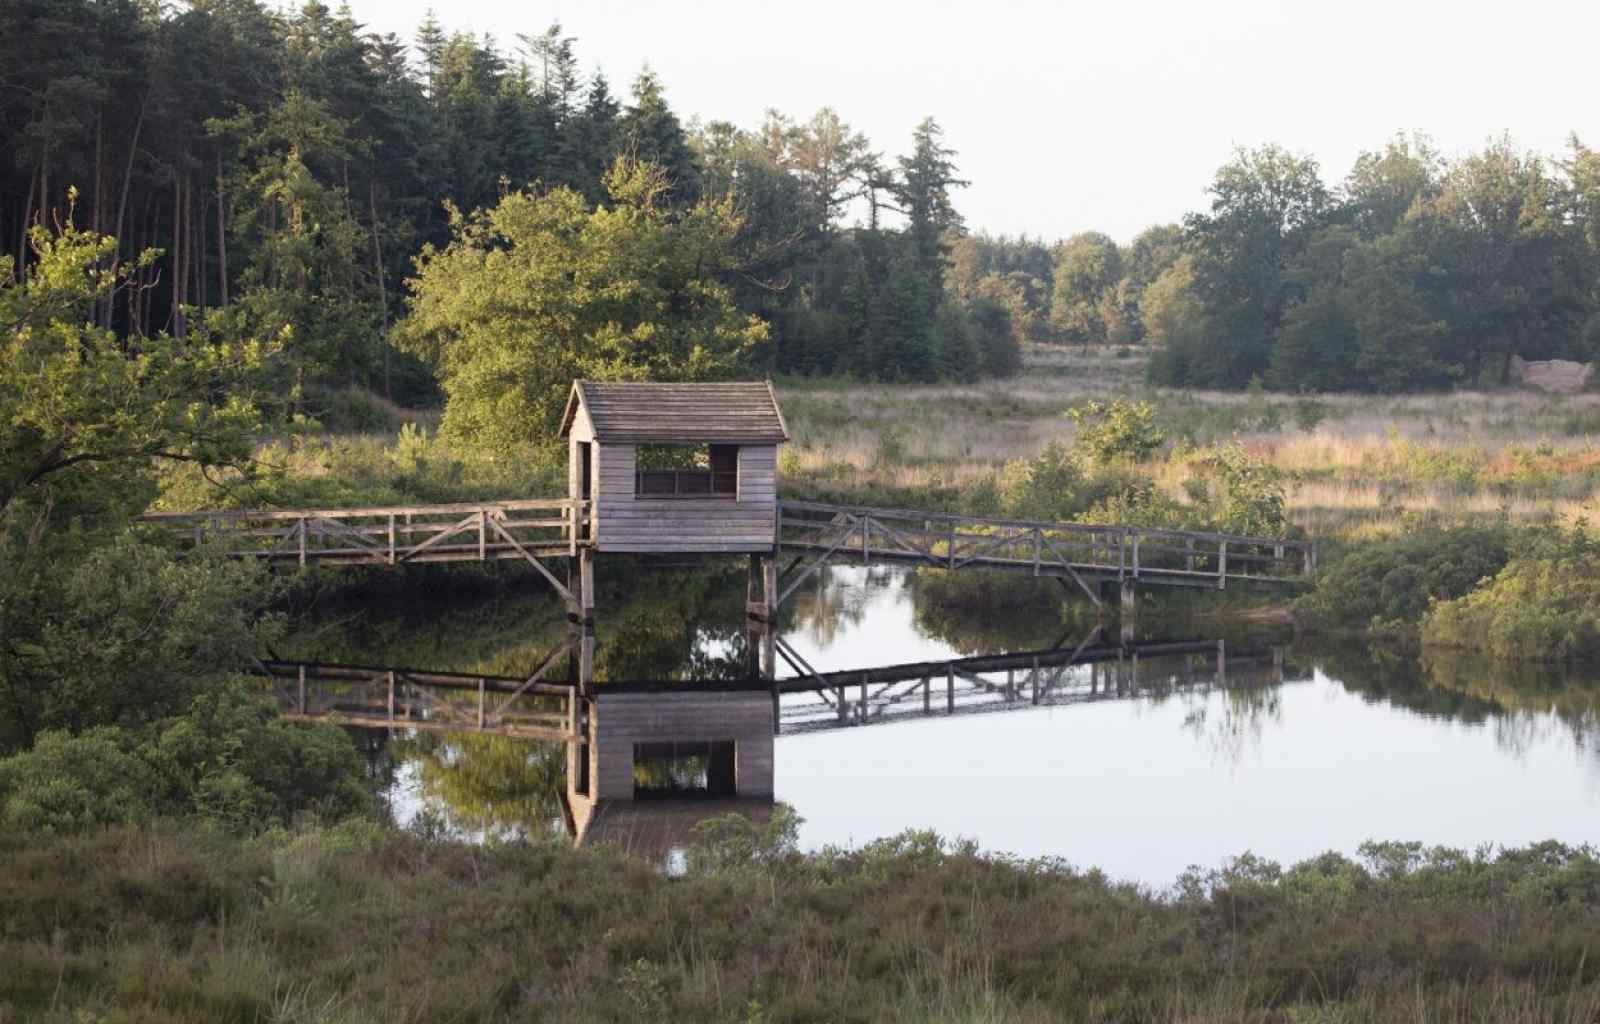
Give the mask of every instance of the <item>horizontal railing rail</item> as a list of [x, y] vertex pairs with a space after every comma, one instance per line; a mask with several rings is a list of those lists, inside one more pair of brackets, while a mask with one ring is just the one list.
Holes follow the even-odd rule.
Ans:
[[[898, 562], [954, 569], [970, 566], [1074, 579], [1095, 598], [1088, 582], [1115, 579], [1223, 589], [1229, 581], [1280, 584], [1306, 581], [1316, 569], [1316, 545], [1312, 541], [1147, 527], [1046, 522], [825, 504], [782, 500], [778, 515], [779, 546], [801, 554], [814, 553], [813, 561], [859, 559], [864, 562]], [[797, 581], [780, 588], [786, 597]]]

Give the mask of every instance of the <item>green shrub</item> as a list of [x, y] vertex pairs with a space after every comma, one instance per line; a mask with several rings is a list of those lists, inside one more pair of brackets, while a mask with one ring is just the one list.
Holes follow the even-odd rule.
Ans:
[[1427, 522], [1395, 537], [1362, 545], [1321, 570], [1315, 591], [1298, 601], [1296, 611], [1310, 624], [1328, 628], [1357, 628], [1375, 624], [1419, 625], [1434, 600], [1447, 601], [1468, 594], [1480, 581], [1499, 572], [1511, 558], [1511, 531], [1507, 525], [1445, 527]]
[[1423, 624], [1423, 640], [1430, 644], [1474, 650], [1506, 658], [1553, 661], [1587, 659], [1600, 655], [1600, 552], [1589, 551], [1562, 557], [1525, 556], [1512, 559], [1488, 582], [1467, 594], [1435, 605]]
[[1084, 472], [1073, 452], [1060, 442], [1050, 442], [1031, 460], [1013, 460], [1003, 469], [999, 486], [1002, 511], [1009, 516], [1045, 520], [1066, 520], [1076, 515], [1083, 508], [1081, 490], [1084, 483]]
[[1067, 413], [1078, 428], [1077, 447], [1100, 463], [1119, 461], [1147, 462], [1166, 440], [1166, 433], [1156, 426], [1156, 409], [1150, 402], [1130, 402], [1118, 399], [1106, 405], [1093, 400], [1071, 409]]
[[112, 824], [138, 823], [156, 815], [197, 819], [237, 833], [253, 833], [308, 812], [333, 819], [370, 811], [371, 800], [362, 783], [362, 765], [353, 744], [341, 730], [329, 725], [304, 726], [279, 720], [271, 705], [255, 696], [242, 681], [196, 697], [188, 712], [137, 730], [105, 726], [74, 736], [62, 731], [43, 732], [31, 749], [0, 760], [0, 827], [63, 833]]
[[1250, 454], [1241, 444], [1233, 443], [1217, 448], [1213, 458], [1225, 486], [1221, 525], [1224, 530], [1252, 536], [1282, 536], [1287, 530], [1286, 497], [1282, 471], [1262, 457]]
[[105, 726], [74, 736], [58, 729], [41, 733], [31, 750], [0, 760], [0, 829], [49, 833], [71, 833], [98, 826], [140, 823], [151, 815], [153, 795], [158, 791], [155, 774], [143, 760], [128, 751], [128, 735], [120, 728]]

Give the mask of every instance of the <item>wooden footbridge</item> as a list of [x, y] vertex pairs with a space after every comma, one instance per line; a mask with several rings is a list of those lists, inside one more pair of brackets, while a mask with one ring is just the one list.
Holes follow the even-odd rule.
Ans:
[[1061, 523], [825, 504], [777, 498], [777, 449], [789, 436], [770, 383], [631, 384], [577, 382], [562, 423], [569, 445], [569, 496], [561, 499], [310, 510], [168, 512], [146, 515], [143, 521], [173, 532], [180, 542], [283, 565], [335, 566], [514, 560], [528, 563], [566, 601], [573, 628], [568, 644], [579, 681], [591, 680], [594, 622], [593, 558], [598, 554], [746, 554], [749, 558], [748, 616], [755, 622], [773, 622], [783, 604], [822, 566], [844, 562], [1006, 572], [1053, 579], [1103, 608], [1107, 596], [1120, 592], [1124, 629], [1130, 625], [1138, 588], [1292, 587], [1307, 582], [1316, 565], [1313, 542], [1132, 526]]

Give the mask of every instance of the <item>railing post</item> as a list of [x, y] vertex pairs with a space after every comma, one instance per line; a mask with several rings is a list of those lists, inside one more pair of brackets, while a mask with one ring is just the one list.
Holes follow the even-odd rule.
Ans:
[[478, 561], [486, 561], [486, 538], [487, 516], [488, 514], [486, 509], [480, 509], [478, 517]]
[[1218, 569], [1218, 584], [1217, 588], [1221, 590], [1225, 589], [1227, 569], [1227, 552], [1228, 542], [1225, 540], [1220, 542], [1219, 546]]
[[1186, 571], [1191, 572], [1195, 572], [1195, 542], [1193, 537], [1188, 537], [1185, 542], [1186, 558]]
[[1135, 579], [1138, 579], [1140, 574], [1140, 564], [1139, 557], [1140, 551], [1141, 535], [1136, 533], [1133, 535], [1132, 552], [1132, 574]]
[[477, 719], [477, 729], [481, 731], [485, 726], [485, 686], [486, 682], [485, 678], [481, 677], [478, 680], [477, 692], [478, 696]]
[[868, 514], [863, 514], [860, 520], [861, 532], [862, 532], [861, 543], [862, 563], [864, 567], [869, 564], [869, 545], [871, 516]]
[[947, 714], [953, 714], [955, 707], [954, 682], [954, 670], [952, 666], [947, 669]]
[[387, 699], [387, 712], [389, 720], [392, 722], [395, 714], [395, 672], [389, 671], [387, 675], [388, 692]]
[[298, 536], [298, 545], [299, 563], [302, 567], [307, 564], [307, 520], [304, 516], [297, 520]]
[[956, 566], [956, 521], [952, 518], [948, 520], [948, 548], [947, 552], [949, 569], [954, 569]]
[[301, 715], [305, 715], [307, 710], [306, 705], [306, 669], [303, 664], [298, 667], [298, 710]]
[[1035, 527], [1032, 531], [1033, 535], [1033, 574], [1036, 578], [1040, 575], [1042, 540], [1042, 534], [1040, 528]]
[[393, 566], [396, 562], [396, 519], [394, 513], [389, 513], [387, 530], [388, 538], [388, 563]]

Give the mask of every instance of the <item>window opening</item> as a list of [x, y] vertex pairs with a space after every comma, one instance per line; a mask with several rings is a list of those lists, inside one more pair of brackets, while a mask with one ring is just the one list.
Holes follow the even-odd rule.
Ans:
[[701, 497], [736, 497], [738, 485], [738, 445], [709, 444], [704, 445], [639, 445], [636, 450], [636, 496], [650, 498]]

